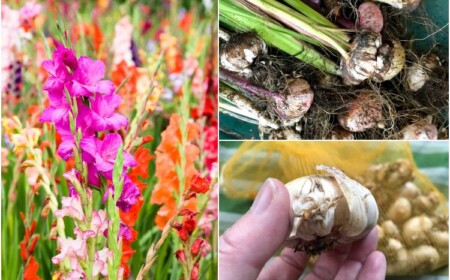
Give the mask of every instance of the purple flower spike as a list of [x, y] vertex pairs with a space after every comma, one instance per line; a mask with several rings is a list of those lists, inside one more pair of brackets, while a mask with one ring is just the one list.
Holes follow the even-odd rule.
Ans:
[[122, 101], [122, 99], [119, 95], [115, 94], [100, 96], [98, 95], [92, 102], [92, 128], [97, 131], [110, 130], [118, 130], [123, 127], [128, 127], [128, 119], [124, 116], [115, 112], [116, 108], [119, 106]]
[[[112, 172], [116, 158], [117, 152], [119, 148], [122, 143], [122, 139], [120, 135], [116, 133], [112, 133], [105, 136], [104, 140], [102, 141], [94, 137], [86, 137], [80, 140], [80, 145], [83, 152], [83, 160], [89, 163], [94, 163], [98, 171], [104, 176], [108, 179], [112, 179]], [[136, 161], [134, 159], [132, 155], [124, 151], [124, 171], [128, 168], [136, 165]]]
[[112, 94], [115, 90], [114, 85], [111, 81], [107, 80], [102, 80], [104, 76], [105, 70], [105, 66], [103, 62], [99, 60], [94, 61], [88, 57], [83, 56], [78, 59], [78, 68], [74, 71], [73, 76], [73, 82], [70, 91], [72, 95], [79, 96], [92, 96], [96, 93], [100, 93], [106, 95]]

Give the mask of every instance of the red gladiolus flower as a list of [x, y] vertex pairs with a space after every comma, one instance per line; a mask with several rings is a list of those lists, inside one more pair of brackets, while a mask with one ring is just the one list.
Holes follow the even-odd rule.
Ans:
[[194, 231], [196, 226], [196, 222], [195, 218], [190, 217], [185, 220], [183, 228], [190, 234]]
[[41, 279], [37, 274], [39, 266], [37, 262], [35, 260], [33, 256], [31, 256], [28, 263], [25, 268], [24, 270], [23, 279], [26, 280], [41, 280]]
[[185, 227], [183, 227], [179, 230], [178, 231], [178, 235], [180, 239], [180, 240], [185, 241], [187, 240], [189, 236], [188, 233], [188, 232]]
[[179, 215], [182, 216], [186, 216], [193, 217], [197, 215], [198, 213], [198, 212], [190, 210], [191, 209], [182, 209], [181, 211], [180, 209]]
[[205, 193], [209, 191], [210, 187], [209, 181], [205, 178], [199, 177], [201, 176], [196, 175], [192, 181], [191, 184], [190, 189], [192, 192], [205, 194]]
[[196, 263], [193, 268], [191, 274], [191, 280], [198, 280], [199, 278], [199, 263]]
[[191, 248], [191, 252], [193, 256], [197, 256], [205, 242], [207, 242], [203, 239], [199, 238], [197, 238]]
[[137, 200], [137, 202], [132, 206], [128, 212], [125, 212], [121, 210], [119, 210], [121, 221], [127, 225], [129, 227], [133, 227], [138, 219], [140, 210], [143, 204], [143, 199], [141, 195]]
[[180, 250], [176, 251], [175, 255], [177, 259], [181, 264], [185, 264], [186, 262], [186, 257], [183, 251], [184, 250]]

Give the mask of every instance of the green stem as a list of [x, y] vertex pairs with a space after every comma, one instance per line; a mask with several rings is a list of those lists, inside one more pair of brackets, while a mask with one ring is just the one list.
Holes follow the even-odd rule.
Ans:
[[347, 51], [340, 46], [334, 39], [316, 29], [315, 27], [301, 19], [298, 13], [291, 9], [275, 1], [263, 0], [244, 0], [247, 2], [257, 7], [269, 15], [273, 17], [303, 34], [314, 38], [325, 45], [330, 47], [334, 49], [340, 53], [344, 59], [348, 59], [349, 55]]
[[222, 0], [219, 2], [220, 8], [220, 22], [231, 28], [242, 32], [247, 31], [254, 31], [267, 43], [297, 58], [302, 61], [315, 67], [325, 72], [336, 75], [340, 75], [339, 66], [323, 55], [318, 52], [307, 44], [303, 43], [295, 38], [299, 36], [293, 36], [291, 31], [282, 27], [266, 17], [259, 15], [257, 15], [228, 0]]

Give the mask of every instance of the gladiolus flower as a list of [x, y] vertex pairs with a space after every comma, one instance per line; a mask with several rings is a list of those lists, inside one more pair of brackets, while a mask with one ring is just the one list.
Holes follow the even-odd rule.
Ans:
[[107, 230], [108, 226], [108, 221], [106, 213], [104, 210], [98, 210], [100, 211], [93, 210], [92, 214], [92, 218], [91, 223], [90, 230], [93, 230], [97, 235], [102, 234]]
[[[97, 170], [101, 172], [107, 179], [112, 179], [112, 172], [116, 158], [118, 150], [122, 143], [122, 139], [120, 135], [116, 133], [112, 133], [107, 135], [106, 135], [103, 141], [93, 137], [86, 137], [80, 140], [80, 145], [83, 151], [83, 158], [86, 162], [90, 163], [94, 163]], [[137, 164], [131, 154], [124, 152], [124, 162], [123, 164], [124, 170]]]
[[64, 239], [58, 237], [58, 243], [60, 247], [60, 254], [52, 258], [52, 262], [55, 264], [59, 264], [67, 257], [71, 266], [72, 270], [76, 270], [81, 267], [78, 262], [78, 258], [85, 260], [87, 256], [87, 249], [86, 242], [89, 237], [95, 236], [95, 232], [90, 230], [82, 232], [76, 228], [75, 230], [76, 236], [77, 236], [75, 240], [71, 238]]
[[92, 102], [92, 127], [95, 131], [112, 130], [118, 130], [123, 127], [128, 127], [128, 119], [124, 116], [114, 112], [118, 108], [122, 101], [122, 99], [119, 95], [115, 94], [111, 94], [109, 95], [101, 96], [97, 96]]
[[80, 221], [84, 220], [85, 215], [84, 214], [81, 203], [80, 198], [78, 195], [74, 195], [76, 196], [68, 197], [63, 197], [62, 200], [62, 209], [60, 210], [56, 210], [55, 212], [55, 216], [61, 218], [67, 216], [76, 219]]
[[202, 228], [203, 232], [206, 236], [210, 236], [209, 235], [212, 230], [212, 221], [216, 220], [218, 216], [218, 191], [217, 182], [212, 189], [210, 193], [210, 198], [205, 210], [199, 221], [198, 226]]
[[185, 227], [182, 227], [181, 229], [177, 231], [178, 233], [178, 237], [179, 235], [180, 240], [185, 241], [188, 239], [189, 235]]
[[[48, 96], [51, 105], [43, 111], [40, 117], [40, 122], [49, 122], [58, 123], [63, 120], [68, 120], [68, 115], [71, 109], [71, 107], [64, 93], [62, 92], [49, 92]], [[80, 102], [79, 102], [78, 106], [81, 105]]]
[[191, 274], [191, 280], [198, 280], [199, 278], [199, 263], [196, 263], [193, 268]]
[[62, 94], [64, 90], [64, 85], [69, 82], [71, 78], [70, 74], [65, 66], [61, 60], [55, 57], [54, 56], [54, 60], [49, 60], [42, 62], [42, 66], [47, 72], [50, 76], [44, 84], [43, 89], [49, 92], [59, 93]]
[[23, 276], [23, 280], [41, 280], [41, 279], [37, 274], [39, 266], [39, 265], [35, 260], [33, 256], [32, 255], [29, 259], [27, 264], [24, 270]]
[[85, 56], [81, 56], [78, 61], [78, 68], [74, 71], [72, 85], [70, 89], [71, 94], [75, 96], [92, 96], [96, 93], [99, 93], [107, 95], [113, 93], [115, 88], [113, 83], [108, 80], [101, 80], [104, 78], [105, 66], [103, 62], [99, 60], [94, 61], [90, 58]]
[[177, 259], [181, 264], [185, 264], [186, 262], [186, 258], [185, 254], [183, 250], [177, 250], [175, 254], [175, 255]]
[[184, 222], [184, 227], [189, 234], [190, 234], [194, 231], [196, 226], [196, 222], [195, 218], [191, 217], [187, 218]]
[[192, 181], [191, 183], [190, 190], [195, 193], [201, 193], [203, 194], [209, 191], [210, 185], [208, 180], [197, 175], [196, 175]]
[[117, 202], [117, 207], [118, 207], [125, 212], [127, 212], [130, 210], [131, 206], [135, 204], [137, 200], [137, 198], [141, 195], [139, 190], [136, 186], [131, 180], [128, 176], [126, 176], [123, 185], [123, 187], [121, 195], [118, 201]]
[[[116, 204], [123, 212], [128, 212], [133, 205], [134, 205], [141, 194], [139, 190], [136, 186], [131, 180], [128, 176], [125, 176], [121, 195]], [[103, 200], [103, 204], [107, 199], [110, 191], [111, 192], [112, 192], [114, 198], [114, 186], [110, 185], [104, 195]]]
[[109, 251], [107, 247], [95, 253], [95, 258], [93, 268], [93, 276], [96, 277], [99, 273], [103, 275], [103, 276], [107, 276], [108, 275], [108, 271], [107, 266], [108, 259], [112, 258], [112, 252]]
[[61, 61], [68, 67], [73, 71], [77, 69], [78, 65], [78, 62], [75, 55], [74, 51], [71, 49], [67, 48], [63, 45], [55, 41], [55, 44], [57, 48], [53, 53], [53, 57]]
[[191, 252], [193, 256], [197, 256], [201, 249], [204, 245], [206, 243], [207, 243], [204, 239], [198, 238], [194, 241], [194, 242], [191, 248]]

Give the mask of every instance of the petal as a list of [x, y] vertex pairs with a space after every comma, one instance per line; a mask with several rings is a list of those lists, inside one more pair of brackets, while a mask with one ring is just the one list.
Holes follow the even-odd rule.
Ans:
[[96, 131], [102, 131], [107, 129], [107, 124], [106, 119], [105, 119], [96, 113], [94, 112], [92, 112], [92, 118], [91, 127]]
[[67, 141], [63, 141], [59, 146], [57, 152], [60, 157], [65, 160], [67, 160], [72, 157], [73, 157], [73, 148], [75, 145], [74, 141], [72, 140], [65, 140]]
[[88, 183], [93, 186], [98, 187], [99, 185], [98, 171], [95, 165], [93, 164], [89, 164], [88, 167]]
[[115, 89], [115, 87], [112, 81], [107, 80], [103, 80], [96, 83], [95, 92], [101, 93], [105, 95], [110, 95], [114, 93]]
[[114, 163], [109, 162], [104, 159], [99, 155], [98, 154], [95, 158], [95, 164], [98, 171], [102, 173], [102, 175], [108, 179], [112, 179], [112, 172], [114, 165]]
[[92, 96], [92, 94], [86, 87], [86, 86], [74, 80], [71, 87], [69, 91], [71, 95], [76, 96], [88, 96], [86, 97]]
[[111, 94], [113, 95], [105, 96], [105, 97], [110, 107], [114, 108], [114, 110], [119, 107], [119, 106], [122, 102], [122, 97], [120, 95], [116, 94]]
[[111, 133], [106, 136], [103, 141], [101, 148], [101, 152], [102, 156], [105, 155], [109, 160], [110, 156], [114, 158], [115, 158], [118, 150], [123, 141], [120, 135], [116, 133]]
[[53, 122], [53, 113], [55, 109], [56, 108], [51, 107], [47, 107], [42, 113], [39, 119], [40, 122]]
[[105, 125], [106, 129], [113, 130], [118, 130], [123, 127], [125, 127], [125, 129], [128, 125], [128, 118], [120, 114], [116, 113], [110, 117], [105, 119]]
[[95, 160], [94, 159], [98, 153], [98, 149], [100, 142], [99, 144], [100, 141], [94, 137], [85, 137], [81, 139], [80, 144], [80, 148], [81, 148], [83, 152], [82, 156], [83, 160], [87, 162], [87, 163], [91, 163]]
[[104, 63], [100, 60], [96, 60], [95, 62], [91, 60], [88, 64], [89, 64], [86, 70], [87, 76], [88, 74], [88, 83], [89, 85], [93, 85], [95, 84], [102, 79], [103, 79], [105, 71], [105, 67]]
[[137, 164], [133, 156], [127, 152], [124, 151], [124, 168], [127, 168], [135, 166]]
[[52, 76], [56, 76], [56, 68], [55, 64], [53, 60], [47, 60], [42, 63], [42, 67]]

